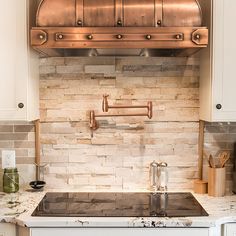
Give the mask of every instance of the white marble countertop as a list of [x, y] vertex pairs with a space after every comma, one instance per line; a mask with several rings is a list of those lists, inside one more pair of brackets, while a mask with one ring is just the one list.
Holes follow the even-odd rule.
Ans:
[[225, 223], [236, 222], [236, 195], [219, 198], [210, 197], [207, 195], [202, 195], [194, 194], [195, 197], [208, 213], [210, 215], [206, 217], [183, 217], [179, 218], [159, 217], [105, 217], [34, 217], [30, 216], [46, 192], [27, 192], [25, 191], [14, 194], [8, 194], [0, 193], [0, 222], [8, 222], [17, 224], [22, 226], [33, 227], [214, 227]]

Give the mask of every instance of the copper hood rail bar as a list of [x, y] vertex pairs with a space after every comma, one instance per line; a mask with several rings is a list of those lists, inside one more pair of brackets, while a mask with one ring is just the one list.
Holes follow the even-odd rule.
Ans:
[[204, 27], [187, 27], [181, 28], [177, 27], [159, 28], [134, 28], [136, 27], [126, 28], [121, 27], [117, 28], [70, 28], [66, 27], [62, 28], [46, 28], [32, 28], [31, 33], [31, 45], [35, 48], [108, 48], [197, 48], [206, 47], [208, 43], [208, 29]]

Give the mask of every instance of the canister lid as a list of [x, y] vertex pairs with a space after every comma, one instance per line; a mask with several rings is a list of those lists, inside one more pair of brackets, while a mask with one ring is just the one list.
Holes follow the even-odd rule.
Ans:
[[4, 173], [17, 173], [18, 172], [17, 168], [5, 168], [4, 171]]
[[158, 167], [159, 165], [155, 160], [149, 165], [152, 167]]
[[162, 167], [167, 167], [169, 165], [165, 162], [161, 162], [159, 165]]

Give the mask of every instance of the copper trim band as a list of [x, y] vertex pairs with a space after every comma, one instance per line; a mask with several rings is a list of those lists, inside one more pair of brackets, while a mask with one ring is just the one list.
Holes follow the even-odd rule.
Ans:
[[88, 36], [93, 36], [90, 38], [94, 41], [109, 41], [113, 40], [126, 41], [135, 41], [133, 40], [140, 41], [146, 40], [155, 41], [184, 41], [184, 34], [182, 33], [176, 32], [178, 33], [158, 33], [152, 34], [150, 39], [147, 39], [146, 34], [145, 35], [141, 34], [124, 34], [120, 37], [118, 39], [117, 34], [89, 34], [69, 33], [56, 33], [55, 36], [55, 40], [58, 41], [86, 41], [88, 40]]
[[[189, 48], [206, 47], [208, 43], [208, 29], [204, 27], [199, 28], [193, 27], [173, 27], [169, 28], [161, 27], [143, 27], [139, 28], [129, 27], [71, 27], [43, 27], [39, 28], [33, 28], [31, 31], [31, 43], [36, 49], [45, 48], [78, 48], [133, 48]], [[38, 38], [41, 34], [42, 38]], [[122, 37], [117, 37], [118, 34]]]

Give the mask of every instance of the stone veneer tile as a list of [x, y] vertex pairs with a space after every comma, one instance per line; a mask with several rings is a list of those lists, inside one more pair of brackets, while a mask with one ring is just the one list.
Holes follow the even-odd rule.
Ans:
[[42, 123], [41, 126], [41, 132], [45, 133], [44, 134], [48, 133], [49, 134], [69, 134], [74, 133], [76, 132], [76, 128], [72, 127], [70, 123]]
[[13, 140], [11, 141], [0, 141], [0, 148], [6, 148], [4, 149], [9, 148], [10, 148], [10, 149], [14, 147], [14, 141]]
[[47, 66], [40, 66], [39, 69], [40, 74], [49, 74], [56, 73], [56, 67], [54, 66], [49, 65]]
[[50, 66], [63, 65], [65, 64], [65, 59], [62, 57], [57, 57], [59, 58], [53, 57], [55, 58], [49, 57], [47, 58], [41, 58], [40, 61], [40, 65], [42, 66], [46, 66], [46, 67]]
[[19, 132], [23, 133], [22, 132], [24, 133], [29, 132], [34, 132], [34, 125], [30, 125], [32, 124], [28, 125], [14, 125], [14, 132], [17, 132], [15, 133]]
[[110, 65], [115, 64], [115, 57], [99, 57], [99, 59], [98, 59], [95, 57], [69, 57], [65, 58], [65, 65]]
[[79, 73], [83, 72], [83, 66], [81, 65], [74, 65], [72, 66], [64, 65], [62, 66], [56, 66], [56, 73], [61, 74], [70, 74]]
[[[35, 146], [35, 142], [31, 141], [27, 141], [23, 140], [24, 141], [14, 141], [14, 148], [34, 148]], [[1, 148], [1, 144], [0, 146]]]
[[85, 73], [96, 73], [111, 74], [115, 73], [115, 65], [86, 65], [85, 68]]
[[229, 129], [229, 133], [236, 133], [236, 126], [231, 126]]
[[28, 157], [28, 149], [15, 149], [16, 153], [16, 156], [21, 157]]
[[68, 156], [58, 155], [57, 156], [45, 155], [43, 154], [41, 158], [42, 163], [67, 163], [69, 162], [69, 158]]
[[24, 140], [26, 139], [27, 141], [28, 137], [28, 134], [26, 133], [1, 133], [0, 136], [0, 140]]
[[0, 133], [5, 132], [13, 132], [13, 125], [0, 125]]

